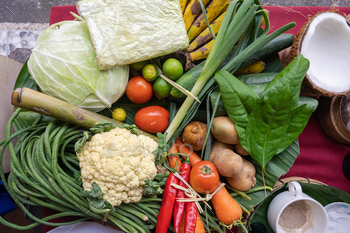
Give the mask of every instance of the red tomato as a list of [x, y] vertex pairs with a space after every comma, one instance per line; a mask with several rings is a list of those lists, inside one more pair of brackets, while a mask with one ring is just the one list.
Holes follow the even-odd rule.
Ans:
[[126, 94], [130, 101], [134, 102], [132, 103], [142, 104], [147, 102], [152, 98], [153, 94], [153, 88], [151, 83], [146, 80], [141, 76], [135, 76], [129, 80], [126, 90]]
[[169, 119], [170, 115], [168, 111], [164, 108], [159, 106], [151, 106], [140, 109], [136, 114], [134, 120], [137, 127], [147, 132], [152, 133], [164, 132], [168, 126], [169, 124]]
[[206, 161], [200, 161], [195, 164], [192, 168], [190, 174], [190, 178], [189, 182], [192, 188], [199, 193], [204, 194], [209, 194], [213, 192], [221, 184], [219, 174], [215, 166], [212, 162]]

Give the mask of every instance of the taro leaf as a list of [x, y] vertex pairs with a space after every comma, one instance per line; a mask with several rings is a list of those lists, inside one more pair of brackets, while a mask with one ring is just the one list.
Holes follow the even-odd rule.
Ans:
[[240, 143], [244, 148], [249, 150], [246, 146], [246, 141], [245, 130], [248, 120], [249, 113], [253, 111], [254, 107], [259, 99], [259, 97], [256, 93], [230, 73], [226, 71], [219, 71], [215, 73], [215, 80], [219, 85], [223, 103], [226, 110], [230, 119], [235, 123], [235, 127], [239, 136]]
[[[299, 182], [302, 188], [303, 192], [320, 203], [321, 205], [325, 206], [331, 203], [336, 202], [344, 202], [350, 204], [350, 195], [344, 191], [334, 187], [330, 186]], [[267, 218], [267, 213], [268, 207], [273, 198], [283, 191], [287, 191], [287, 183], [281, 187], [273, 192], [273, 193], [263, 200], [259, 206], [255, 210], [255, 211], [248, 221], [248, 225], [253, 224], [251, 223], [257, 222], [262, 223], [271, 233], [273, 232], [269, 225]]]
[[95, 212], [100, 213], [107, 212], [110, 210], [114, 210], [114, 207], [108, 202], [103, 199], [102, 191], [100, 187], [97, 183], [93, 182], [92, 185], [92, 189], [89, 191], [82, 191], [81, 194], [82, 196], [87, 198], [88, 201], [92, 211]]
[[313, 111], [313, 107], [307, 104], [304, 104], [297, 107], [293, 108], [291, 113], [292, 113], [288, 128], [283, 140], [280, 142], [280, 146], [277, 152], [278, 153], [282, 152], [286, 148], [299, 136], [305, 127]]
[[288, 127], [291, 116], [292, 102], [292, 94], [288, 85], [270, 98], [267, 103], [262, 102], [250, 113], [246, 130], [247, 138], [251, 139], [247, 141], [247, 145], [250, 150], [251, 157], [259, 163], [264, 169], [266, 165], [276, 153], [280, 146], [280, 144], [283, 139]]
[[299, 55], [278, 74], [269, 84], [264, 91], [262, 95], [261, 99], [266, 102], [270, 98], [284, 88], [285, 86], [290, 84], [290, 88], [293, 98], [293, 107], [298, 106], [300, 91], [302, 82], [309, 67], [309, 60], [303, 57], [303, 55]]
[[22, 67], [20, 72], [17, 77], [17, 79], [14, 86], [14, 91], [17, 87], [18, 88], [26, 87], [34, 90], [37, 90], [35, 83], [31, 77], [30, 73], [29, 73], [27, 64], [28, 60], [27, 60]]
[[74, 148], [76, 153], [81, 153], [81, 152], [84, 147], [86, 142], [90, 140], [91, 140], [92, 135], [87, 131], [84, 131], [83, 136], [84, 137], [82, 137], [75, 143]]

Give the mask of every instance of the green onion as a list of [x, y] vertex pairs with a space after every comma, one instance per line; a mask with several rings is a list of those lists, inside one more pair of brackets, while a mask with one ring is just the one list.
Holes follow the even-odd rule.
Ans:
[[[226, 70], [232, 73], [237, 70], [242, 62], [250, 56], [257, 52], [260, 48], [279, 35], [295, 26], [295, 23], [290, 23], [277, 30], [270, 35], [267, 35], [270, 29], [270, 22], [266, 13], [258, 0], [242, 0], [240, 1], [235, 1], [230, 3], [226, 12], [219, 31], [212, 48], [205, 63], [204, 67], [199, 77], [191, 91], [194, 95], [201, 98], [210, 87], [214, 84], [213, 75], [218, 69], [222, 70]], [[184, 102], [166, 131], [167, 135], [166, 142], [171, 143], [174, 139], [173, 135], [179, 134], [178, 130], [182, 127], [181, 123], [186, 123], [191, 120], [191, 116], [196, 109], [198, 109], [199, 104], [194, 102], [192, 98], [187, 98]], [[262, 34], [258, 38], [257, 34], [255, 29], [254, 37], [257, 37], [252, 43], [245, 47], [248, 43], [249, 27], [253, 30], [256, 17], [261, 15], [265, 18], [265, 28]], [[225, 60], [228, 56], [231, 57], [226, 65], [222, 65]], [[234, 45], [238, 42], [237, 46], [234, 48]], [[233, 54], [229, 54], [234, 49]], [[243, 37], [243, 41], [239, 40]]]

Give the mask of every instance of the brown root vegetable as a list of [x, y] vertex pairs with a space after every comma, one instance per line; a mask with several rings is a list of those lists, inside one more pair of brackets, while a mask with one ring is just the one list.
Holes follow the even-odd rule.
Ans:
[[210, 158], [210, 162], [214, 162], [214, 159], [216, 155], [217, 155], [220, 150], [224, 149], [228, 149], [233, 150], [233, 145], [229, 144], [226, 144], [219, 141], [214, 141], [211, 145], [211, 151]]
[[242, 171], [238, 174], [232, 177], [228, 177], [227, 180], [230, 185], [234, 188], [240, 191], [246, 191], [252, 188], [256, 183], [256, 176], [255, 178], [256, 171], [254, 165], [248, 161], [244, 159], [243, 160], [243, 167]]
[[219, 141], [228, 144], [235, 144], [239, 143], [238, 135], [233, 121], [229, 118], [230, 117], [225, 116], [214, 117], [213, 122], [211, 127], [211, 131], [215, 138]]
[[246, 156], [250, 155], [250, 153], [242, 147], [240, 143], [236, 144], [234, 146], [235, 151], [240, 155], [242, 156]]
[[213, 162], [217, 169], [220, 175], [227, 177], [232, 177], [238, 174], [242, 171], [243, 167], [243, 160], [241, 156], [237, 154], [233, 151], [229, 149], [223, 149], [218, 151], [217, 152]]
[[192, 121], [185, 127], [183, 132], [182, 134], [182, 138], [184, 142], [192, 146], [193, 150], [196, 151], [202, 150], [205, 139], [207, 132], [207, 125], [201, 122], [197, 121]]

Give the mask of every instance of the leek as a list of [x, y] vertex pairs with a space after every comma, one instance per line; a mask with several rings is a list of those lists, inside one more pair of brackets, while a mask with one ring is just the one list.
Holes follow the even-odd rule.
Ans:
[[[230, 72], [233, 72], [237, 70], [242, 62], [249, 57], [274, 38], [295, 26], [295, 23], [290, 23], [277, 30], [269, 36], [270, 22], [266, 13], [258, 0], [240, 0], [238, 1], [230, 2], [225, 14], [223, 21], [214, 43], [213, 47], [210, 52], [206, 61], [203, 69], [191, 92], [200, 99], [204, 96], [206, 91], [213, 85], [215, 81], [213, 78], [214, 73], [218, 70], [226, 70]], [[183, 119], [190, 120], [193, 113], [199, 106], [198, 102], [193, 104], [194, 100], [193, 98], [187, 97], [177, 113], [166, 131], [167, 135], [166, 142], [173, 141], [175, 132], [178, 132], [179, 126], [184, 124]], [[265, 28], [262, 34], [253, 42], [241, 51], [241, 49], [234, 52], [233, 55], [228, 55], [235, 45], [244, 35], [252, 24], [253, 20], [260, 14], [265, 18]], [[229, 56], [229, 62], [223, 66], [222, 64], [228, 56]], [[246, 43], [241, 42], [240, 44], [245, 45]]]

